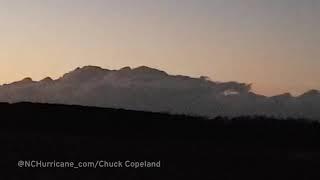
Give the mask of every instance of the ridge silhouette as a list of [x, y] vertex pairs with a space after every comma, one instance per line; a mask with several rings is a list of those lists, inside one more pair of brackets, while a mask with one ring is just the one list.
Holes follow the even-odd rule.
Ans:
[[[212, 119], [189, 116], [105, 108], [51, 104], [18, 103], [16, 104], [0, 103], [1, 114], [0, 139], [1, 144], [0, 155], [1, 159], [0, 166], [3, 171], [0, 175], [1, 179], [97, 179], [197, 179], [263, 179], [319, 179], [320, 141], [320, 122], [301, 119], [278, 119], [259, 116], [230, 118], [220, 117]], [[100, 160], [117, 161], [121, 160], [150, 161], [161, 161], [161, 168], [147, 169], [118, 168], [86, 169], [37, 169], [18, 168], [16, 163], [20, 160], [67, 161], [89, 161]]]

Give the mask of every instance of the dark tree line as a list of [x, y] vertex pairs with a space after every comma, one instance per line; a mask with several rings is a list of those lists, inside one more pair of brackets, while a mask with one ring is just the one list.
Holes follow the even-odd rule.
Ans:
[[[280, 119], [269, 117], [239, 117], [235, 118], [219, 117], [213, 119], [170, 114], [75, 106], [41, 104], [23, 103], [13, 104], [1, 103], [0, 107], [1, 119], [0, 126], [1, 160], [0, 164], [3, 171], [1, 179], [129, 179], [207, 179], [310, 179], [319, 179], [320, 145], [320, 124], [316, 121], [301, 119]], [[60, 169], [23, 169], [17, 168], [16, 161], [28, 159], [86, 161], [84, 160], [162, 160], [162, 167], [158, 169], [91, 169], [72, 170]]]

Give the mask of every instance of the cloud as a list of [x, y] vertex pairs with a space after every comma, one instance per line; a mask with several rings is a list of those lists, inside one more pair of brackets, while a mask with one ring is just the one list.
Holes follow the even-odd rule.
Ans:
[[19, 102], [23, 101], [51, 103], [74, 104], [92, 106], [120, 108], [138, 110], [207, 116], [212, 117], [222, 115], [228, 116], [249, 115], [265, 115], [285, 117], [303, 117], [316, 119], [320, 117], [320, 113], [316, 107], [320, 107], [320, 93], [316, 90], [311, 90], [300, 96], [294, 97], [287, 93], [278, 96], [268, 97], [256, 94], [251, 91], [251, 84], [235, 82], [215, 82], [205, 77], [195, 78], [180, 75], [176, 76], [167, 74], [166, 72], [144, 66], [132, 69], [128, 67], [117, 70], [108, 70], [93, 66], [87, 66], [70, 72], [55, 80], [48, 78], [36, 82], [29, 78], [11, 84], [0, 86], [0, 101], [5, 102]]

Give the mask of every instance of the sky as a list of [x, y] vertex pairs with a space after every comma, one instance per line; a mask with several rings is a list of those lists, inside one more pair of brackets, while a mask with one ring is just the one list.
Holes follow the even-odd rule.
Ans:
[[266, 95], [272, 95], [288, 92], [297, 95], [311, 89], [320, 89], [320, 0], [315, 0], [0, 0], [0, 84], [16, 81], [26, 77], [31, 77], [36, 80], [49, 76], [56, 78], [78, 67], [89, 65], [95, 65], [110, 69], [118, 69], [125, 66], [137, 67], [143, 65], [161, 69], [171, 74], [181, 74], [196, 77], [204, 75], [215, 81], [235, 81], [252, 83], [254, 92]]

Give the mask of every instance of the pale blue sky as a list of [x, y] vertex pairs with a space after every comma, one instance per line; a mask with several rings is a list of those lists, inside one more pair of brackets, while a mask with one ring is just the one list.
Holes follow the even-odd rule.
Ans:
[[77, 67], [90, 64], [102, 66], [106, 68], [115, 69], [125, 66], [133, 66], [146, 65], [162, 69], [174, 74], [183, 74], [193, 76], [208, 75], [214, 80], [224, 81], [235, 80], [243, 82], [253, 83], [255, 91], [267, 95], [271, 95], [289, 91], [298, 94], [313, 88], [320, 89], [320, 32], [320, 0], [314, 0], [0, 0], [0, 83], [6, 83], [29, 76], [37, 80], [47, 76], [58, 77], [64, 73]]

